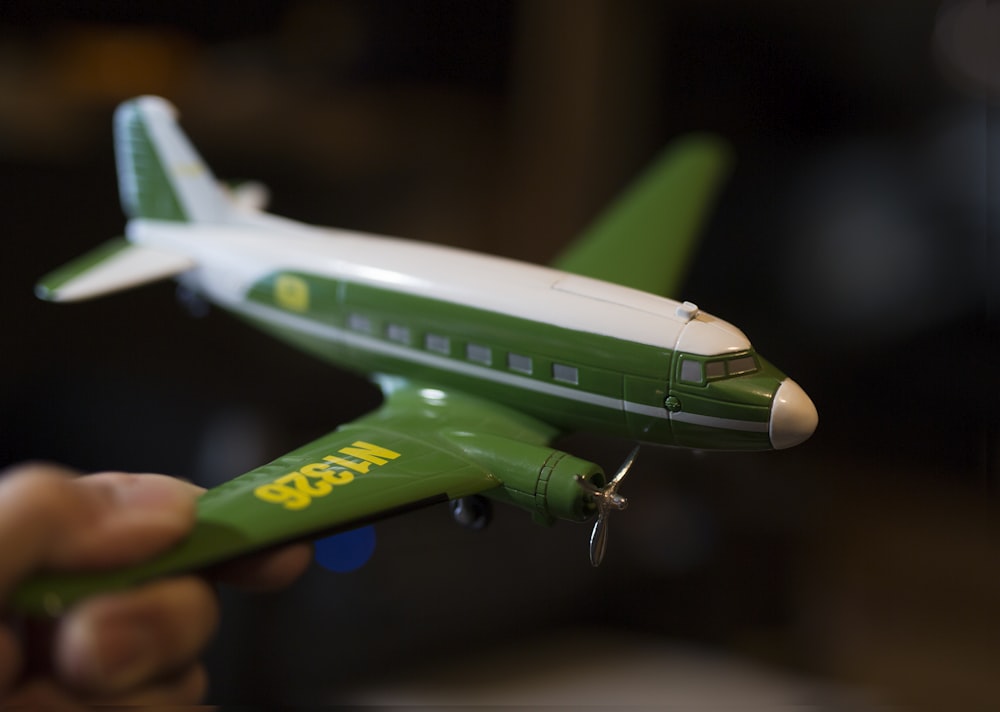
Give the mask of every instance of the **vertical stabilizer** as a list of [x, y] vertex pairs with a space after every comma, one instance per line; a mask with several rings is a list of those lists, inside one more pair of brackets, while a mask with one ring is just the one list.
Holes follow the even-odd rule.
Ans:
[[122, 207], [129, 218], [142, 218], [183, 222], [226, 222], [232, 207], [209, 169], [176, 122], [177, 112], [170, 103], [159, 97], [145, 96], [123, 103], [116, 111], [114, 121], [114, 141]]
[[720, 138], [706, 134], [690, 134], [675, 141], [652, 165], [553, 265], [566, 271], [608, 281], [664, 296], [677, 297], [687, 267], [712, 202], [731, 165], [730, 149]]

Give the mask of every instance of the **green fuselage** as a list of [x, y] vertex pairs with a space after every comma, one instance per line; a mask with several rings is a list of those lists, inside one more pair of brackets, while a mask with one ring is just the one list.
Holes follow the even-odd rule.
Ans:
[[[685, 382], [678, 376], [682, 359], [676, 351], [436, 299], [401, 293], [392, 289], [297, 272], [276, 272], [254, 283], [238, 312], [262, 329], [326, 361], [367, 376], [393, 375], [428, 385], [459, 390], [518, 409], [565, 431], [593, 431], [656, 443], [710, 449], [769, 450], [768, 422], [771, 400], [784, 375], [751, 350], [726, 357], [750, 357], [755, 365], [754, 373], [718, 378], [702, 375], [701, 382]], [[680, 402], [684, 419], [671, 417], [667, 405]], [[709, 361], [704, 357], [682, 354], [685, 360]]]

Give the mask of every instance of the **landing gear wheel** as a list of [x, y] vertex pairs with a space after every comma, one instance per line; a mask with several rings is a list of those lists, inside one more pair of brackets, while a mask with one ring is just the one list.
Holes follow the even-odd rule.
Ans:
[[476, 530], [483, 530], [492, 521], [492, 501], [480, 495], [473, 495], [450, 501], [449, 506], [452, 516], [456, 522], [465, 528]]

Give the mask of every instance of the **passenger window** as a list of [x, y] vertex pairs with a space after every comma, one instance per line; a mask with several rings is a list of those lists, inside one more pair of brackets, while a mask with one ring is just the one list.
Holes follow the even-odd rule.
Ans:
[[702, 365], [700, 362], [687, 358], [681, 359], [680, 380], [689, 383], [702, 383], [704, 379]]
[[396, 324], [389, 324], [386, 328], [386, 334], [388, 338], [393, 341], [405, 344], [410, 344], [410, 328]]
[[489, 347], [481, 345], [469, 343], [466, 348], [466, 353], [468, 360], [486, 365], [491, 365], [492, 361], [492, 353]]
[[522, 373], [530, 375], [532, 372], [532, 360], [530, 357], [513, 353], [508, 353], [507, 358], [507, 364], [509, 369]]
[[372, 329], [372, 325], [371, 321], [368, 317], [355, 313], [353, 313], [348, 316], [348, 325], [351, 330], [362, 332], [371, 333]]
[[425, 346], [427, 350], [446, 355], [450, 355], [450, 340], [448, 337], [439, 335], [438, 334], [428, 333], [425, 337]]
[[575, 385], [579, 385], [579, 373], [577, 368], [572, 366], [555, 363], [552, 366], [552, 373], [554, 380], [565, 382]]

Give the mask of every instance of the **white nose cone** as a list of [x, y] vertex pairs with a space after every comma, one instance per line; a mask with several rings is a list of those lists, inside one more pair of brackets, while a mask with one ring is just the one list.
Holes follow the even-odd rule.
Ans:
[[779, 386], [775, 394], [772, 405], [769, 424], [769, 434], [772, 446], [776, 449], [788, 448], [803, 442], [811, 436], [818, 423], [818, 412], [812, 401], [800, 386], [791, 379], [786, 378]]

